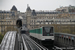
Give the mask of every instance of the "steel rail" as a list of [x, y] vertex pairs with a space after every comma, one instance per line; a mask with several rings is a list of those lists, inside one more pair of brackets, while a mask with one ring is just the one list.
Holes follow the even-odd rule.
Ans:
[[24, 40], [26, 43], [27, 47], [29, 47], [28, 50], [33, 50], [32, 45], [31, 47], [29, 40], [28, 42], [29, 39], [25, 36]]
[[16, 32], [14, 31], [10, 31], [6, 33], [1, 43], [1, 45], [0, 50], [14, 50], [15, 42]]
[[23, 36], [22, 38], [23, 42], [25, 48], [23, 49], [28, 50], [26, 45], [26, 41], [25, 43]]
[[43, 49], [37, 46], [30, 38], [27, 37], [29, 36], [24, 35], [32, 42], [30, 43], [32, 43], [37, 47], [39, 48], [39, 50]]
[[30, 42], [34, 44], [37, 48], [37, 49], [42, 50], [49, 50], [45, 47], [43, 47], [38, 44], [33, 40], [31, 38], [24, 34], [25, 37], [30, 40]]
[[1, 50], [5, 50], [6, 43], [8, 39], [9, 34], [10, 35], [9, 31], [4, 38], [1, 45]]
[[31, 42], [32, 40], [32, 43], [35, 43], [33, 44], [40, 48], [44, 50], [49, 50], [47, 48], [38, 44], [32, 39], [27, 36], [30, 40]]

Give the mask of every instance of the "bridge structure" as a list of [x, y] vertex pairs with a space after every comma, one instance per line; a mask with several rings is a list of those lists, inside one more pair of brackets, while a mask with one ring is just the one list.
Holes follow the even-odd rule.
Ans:
[[[39, 44], [29, 37], [29, 35], [23, 34], [21, 34], [21, 41], [19, 41], [19, 37], [18, 32], [14, 31], [10, 31], [6, 33], [0, 45], [0, 50], [49, 50], [49, 49]], [[75, 35], [71, 34], [63, 33], [54, 33], [54, 47], [53, 48], [54, 50], [57, 49], [63, 50], [65, 49], [69, 50], [67, 49], [74, 50], [75, 48]]]
[[[21, 36], [19, 36], [18, 32], [15, 31], [10, 31], [6, 33], [0, 45], [0, 50], [49, 50], [46, 47], [42, 46], [35, 42], [35, 41], [30, 38], [28, 35], [25, 34], [22, 34]], [[20, 37], [21, 37], [21, 38]], [[19, 39], [20, 39], [20, 40]]]
[[55, 33], [54, 37], [55, 41], [54, 39], [55, 46], [56, 45], [61, 48], [71, 49], [75, 49], [75, 35], [66, 33]]
[[0, 50], [14, 50], [15, 48], [16, 35], [17, 32], [15, 31], [10, 31], [6, 33], [0, 45]]

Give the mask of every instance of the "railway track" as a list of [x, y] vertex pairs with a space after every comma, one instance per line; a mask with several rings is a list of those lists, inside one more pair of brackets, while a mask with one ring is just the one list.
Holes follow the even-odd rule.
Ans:
[[1, 43], [0, 50], [14, 50], [15, 46], [14, 48], [15, 45], [15, 42], [16, 38], [15, 40], [16, 36], [16, 31], [10, 31], [6, 33]]
[[33, 40], [28, 36], [24, 34], [22, 34], [22, 38], [24, 46], [23, 44], [24, 48], [24, 50], [49, 50], [45, 47], [41, 46]]

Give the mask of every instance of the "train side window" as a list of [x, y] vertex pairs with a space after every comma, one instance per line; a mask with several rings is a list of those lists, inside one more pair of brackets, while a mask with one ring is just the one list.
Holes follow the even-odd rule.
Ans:
[[65, 42], [68, 46], [69, 42], [68, 44], [68, 38], [67, 39], [66, 37]]
[[66, 43], [66, 38], [64, 38], [64, 43]]
[[71, 39], [69, 39], [69, 47], [71, 44]]
[[72, 40], [72, 44], [74, 47], [74, 40]]

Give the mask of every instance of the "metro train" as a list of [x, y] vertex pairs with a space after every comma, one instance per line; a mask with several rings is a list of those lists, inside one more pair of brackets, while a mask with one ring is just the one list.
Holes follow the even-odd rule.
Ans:
[[29, 35], [29, 31], [27, 27], [23, 26], [22, 25], [21, 32], [20, 30], [21, 34], [25, 34]]
[[29, 34], [29, 30], [27, 28], [23, 23], [22, 25], [22, 19], [17, 19], [16, 24], [17, 27], [20, 28], [20, 33], [23, 34]]
[[[53, 46], [54, 42], [54, 27], [52, 26], [43, 26], [43, 27], [30, 30], [28, 30], [28, 31], [23, 29], [23, 31], [21, 28], [21, 33], [23, 33], [23, 34], [27, 32], [29, 32], [29, 36], [37, 42], [42, 45], [47, 46], [48, 45], [49, 46]], [[20, 28], [21, 27], [22, 29], [22, 20], [20, 19], [19, 18], [16, 22], [17, 27]]]
[[43, 25], [43, 27], [35, 29], [33, 29], [29, 31], [30, 33], [30, 37], [42, 45], [47, 46], [48, 45], [53, 46], [54, 42], [54, 27], [52, 26], [47, 27], [49, 26], [45, 27], [47, 26], [44, 27]]

